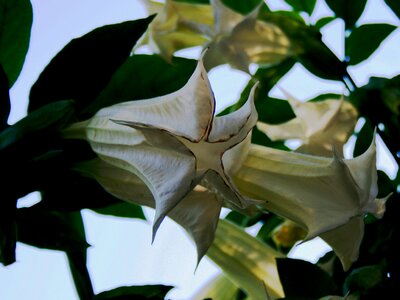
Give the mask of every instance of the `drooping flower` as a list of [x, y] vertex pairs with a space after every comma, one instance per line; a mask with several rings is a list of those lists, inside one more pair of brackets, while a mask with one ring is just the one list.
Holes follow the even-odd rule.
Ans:
[[196, 46], [201, 46], [209, 49], [204, 59], [207, 70], [218, 65], [228, 63], [233, 67], [249, 73], [249, 64], [254, 63], [262, 65], [268, 65], [280, 62], [291, 54], [290, 41], [279, 27], [273, 24], [258, 20], [259, 6], [249, 15], [244, 16], [227, 7], [219, 0], [211, 0], [211, 5], [184, 3], [167, 0], [162, 7], [159, 2], [148, 0], [146, 4], [150, 13], [158, 12], [158, 15], [151, 24], [147, 33], [147, 40], [145, 40], [154, 51], [161, 54], [164, 58], [169, 59], [175, 51], [185, 48]]
[[348, 269], [352, 263], [357, 259], [364, 226], [363, 219], [366, 213], [370, 213], [378, 217], [382, 217], [385, 207], [385, 199], [376, 199], [377, 193], [377, 180], [375, 143], [372, 143], [368, 150], [360, 156], [352, 159], [342, 159], [334, 154], [332, 158], [314, 156], [292, 152], [288, 152], [256, 145], [251, 146], [248, 157], [242, 167], [234, 177], [235, 184], [243, 194], [256, 199], [265, 200], [264, 208], [293, 221], [308, 231], [306, 240], [319, 235], [333, 248], [342, 262], [344, 269]]
[[295, 151], [299, 152], [325, 156], [331, 156], [333, 147], [339, 155], [343, 156], [343, 146], [353, 132], [357, 119], [358, 114], [356, 108], [350, 103], [342, 99], [340, 100], [331, 99], [315, 102], [302, 102], [287, 94], [288, 101], [296, 117], [282, 124], [274, 125], [258, 121], [257, 128], [268, 135], [269, 138], [274, 141], [278, 140], [299, 139], [304, 143]]
[[202, 32], [208, 28], [212, 27], [213, 21], [212, 9], [210, 5], [180, 2], [170, 0], [166, 0], [165, 3], [151, 0], [141, 0], [150, 14], [158, 13], [150, 25], [142, 41], [142, 44], [148, 44], [155, 53], [159, 53], [165, 59], [169, 61], [175, 51], [182, 49], [202, 45], [210, 39]]
[[275, 64], [283, 60], [292, 54], [290, 41], [280, 28], [274, 24], [258, 20], [256, 19], [259, 13], [260, 5], [248, 15], [244, 16], [225, 6], [221, 0], [211, 0], [214, 13], [214, 27], [212, 31], [211, 41], [207, 46], [209, 49], [206, 55], [205, 60], [206, 68], [209, 69], [221, 64], [228, 63], [233, 67], [245, 72], [249, 72], [249, 64], [254, 63], [261, 65], [268, 65]]
[[199, 184], [218, 195], [230, 205], [240, 210], [250, 206], [256, 202], [240, 195], [227, 172], [223, 159], [224, 153], [231, 148], [246, 142], [251, 129], [256, 125], [257, 115], [253, 101], [254, 87], [248, 101], [238, 110], [231, 114], [218, 117], [214, 116], [215, 101], [201, 58], [196, 69], [186, 85], [174, 93], [150, 99], [125, 102], [108, 107], [99, 111], [88, 121], [74, 125], [69, 129], [70, 133], [80, 128], [84, 128], [88, 142], [101, 159], [114, 166], [135, 174], [146, 184], [153, 196], [156, 211], [153, 228], [153, 238], [162, 220]]

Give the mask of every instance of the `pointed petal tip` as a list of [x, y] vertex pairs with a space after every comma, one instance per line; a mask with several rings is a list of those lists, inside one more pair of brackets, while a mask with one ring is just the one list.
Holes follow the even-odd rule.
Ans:
[[153, 244], [158, 230], [161, 224], [165, 217], [165, 215], [156, 216], [158, 215], [156, 214], [153, 224], [152, 235], [152, 239], [151, 244]]

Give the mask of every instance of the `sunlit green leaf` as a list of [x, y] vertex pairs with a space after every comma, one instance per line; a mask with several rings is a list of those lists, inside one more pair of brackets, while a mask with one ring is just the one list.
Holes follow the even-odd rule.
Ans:
[[48, 103], [60, 100], [71, 99], [76, 100], [78, 111], [91, 103], [111, 78], [113, 74], [124, 61], [128, 58], [135, 43], [142, 35], [153, 18], [153, 16], [147, 18], [110, 25], [98, 28], [79, 38], [74, 39], [59, 52], [46, 67], [32, 87], [30, 94], [29, 112], [35, 110]]
[[342, 18], [345, 22], [346, 28], [352, 28], [361, 15], [364, 10], [367, 0], [353, 0], [349, 1], [347, 0], [325, 0], [329, 7], [335, 14], [338, 17]]
[[32, 21], [32, 7], [29, 0], [0, 0], [0, 61], [9, 80], [10, 87], [13, 85], [21, 71], [29, 45]]
[[305, 0], [301, 1], [297, 0], [285, 0], [285, 2], [292, 6], [294, 10], [299, 11], [303, 11], [311, 15], [314, 9], [316, 2], [316, 0]]
[[392, 33], [396, 28], [396, 26], [388, 24], [365, 24], [354, 29], [346, 40], [346, 57], [348, 57], [350, 65], [355, 65], [361, 62], [370, 57], [390, 33]]
[[7, 127], [7, 122], [10, 111], [11, 105], [10, 107], [9, 88], [9, 82], [6, 74], [1, 64], [0, 65], [0, 131]]
[[134, 299], [148, 299], [157, 300], [157, 299], [161, 300], [165, 299], [166, 294], [173, 288], [172, 286], [162, 285], [146, 285], [144, 286], [127, 286], [119, 287], [115, 289], [103, 292], [97, 295], [95, 295], [94, 300], [113, 300]]
[[103, 91], [102, 91], [93, 104], [89, 106], [85, 112], [91, 114], [96, 112], [100, 109], [120, 102], [132, 100], [152, 98], [170, 93], [176, 91], [184, 85], [190, 77], [194, 70], [197, 62], [194, 60], [182, 58], [173, 58], [172, 63], [168, 63], [158, 55], [133, 55], [119, 68]]
[[335, 294], [337, 288], [329, 275], [317, 266], [309, 262], [297, 259], [281, 258], [277, 258], [277, 264], [279, 275], [284, 291], [286, 297], [302, 297], [306, 299], [316, 299], [331, 294]]
[[400, 1], [398, 0], [384, 0], [385, 2], [397, 16], [399, 19], [400, 17]]

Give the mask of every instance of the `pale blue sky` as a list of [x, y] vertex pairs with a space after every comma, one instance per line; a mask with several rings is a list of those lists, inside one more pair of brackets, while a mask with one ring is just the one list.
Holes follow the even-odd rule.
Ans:
[[[185, 299], [206, 279], [219, 272], [207, 259], [203, 259], [194, 275], [196, 263], [196, 254], [194, 246], [185, 233], [179, 226], [168, 220], [163, 223], [157, 235], [155, 243], [151, 245], [151, 225], [140, 221], [103, 217], [86, 210], [83, 214], [87, 231], [88, 242], [92, 245], [88, 253], [88, 265], [96, 293], [123, 285], [158, 283], [175, 285], [181, 287], [169, 295], [175, 299]], [[99, 26], [144, 17], [146, 13], [143, 7], [136, 0], [32, 0], [34, 11], [34, 19], [30, 49], [21, 75], [11, 92], [13, 103], [10, 122], [14, 123], [25, 115], [29, 90], [42, 70], [56, 53], [73, 38], [77, 37]], [[64, 253], [38, 249], [18, 243], [17, 249], [17, 263], [7, 267], [0, 267], [0, 299], [75, 300], [77, 296], [71, 280]], [[400, 48], [400, 33], [397, 29], [382, 46], [379, 52], [367, 61], [349, 69], [356, 83], [360, 85], [365, 84], [370, 75], [392, 77], [400, 72], [400, 60], [397, 53]], [[302, 101], [322, 92], [343, 92], [344, 88], [341, 84], [329, 81], [319, 81], [299, 64], [278, 84]], [[234, 71], [225, 65], [211, 72], [210, 79], [220, 108], [235, 101], [239, 92], [246, 83], [248, 76], [240, 71]], [[382, 0], [369, 0], [366, 10], [359, 23], [388, 22], [399, 25], [398, 19], [387, 9]], [[343, 25], [339, 20], [324, 28], [324, 40], [335, 52], [339, 57], [343, 57], [343, 46], [340, 42], [343, 36]], [[311, 21], [315, 21], [318, 17], [331, 14], [329, 9], [319, 3]], [[293, 253], [299, 257], [304, 257], [315, 246], [306, 243]], [[380, 164], [392, 173], [396, 170], [390, 167], [390, 159], [381, 158]], [[275, 8], [284, 7], [283, 1], [267, 1]], [[272, 96], [283, 96], [278, 89], [273, 89]], [[151, 221], [153, 210], [145, 209]], [[222, 82], [221, 77], [228, 75], [231, 80]], [[34, 201], [35, 195], [25, 202], [27, 203]]]

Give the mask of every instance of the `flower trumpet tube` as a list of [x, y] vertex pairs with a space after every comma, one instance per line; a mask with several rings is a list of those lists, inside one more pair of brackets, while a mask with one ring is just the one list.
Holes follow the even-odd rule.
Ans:
[[353, 159], [342, 159], [335, 155], [331, 158], [320, 157], [292, 152], [288, 152], [256, 145], [251, 146], [247, 159], [234, 177], [234, 181], [240, 192], [249, 197], [264, 200], [263, 208], [292, 220], [308, 231], [307, 240], [319, 235], [329, 243], [342, 261], [344, 269], [348, 269], [352, 263], [358, 258], [359, 247], [362, 239], [364, 226], [363, 219], [367, 212], [379, 217], [383, 216], [385, 199], [376, 199], [377, 193], [377, 174], [375, 162], [376, 158], [375, 143], [373, 142], [365, 153]]

